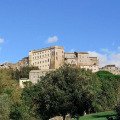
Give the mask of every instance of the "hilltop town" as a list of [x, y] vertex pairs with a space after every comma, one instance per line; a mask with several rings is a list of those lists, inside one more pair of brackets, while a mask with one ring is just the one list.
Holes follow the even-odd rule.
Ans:
[[120, 68], [119, 68], [114, 65], [107, 65], [101, 68], [99, 66], [99, 60], [97, 56], [95, 57], [90, 56], [88, 52], [66, 52], [64, 51], [64, 47], [58, 46], [50, 46], [52, 47], [42, 48], [37, 50], [33, 50], [29, 51], [28, 56], [29, 57], [25, 57], [21, 60], [16, 63], [5, 63], [1, 65], [0, 64], [0, 69], [6, 68], [7, 69], [11, 68], [14, 70], [18, 69], [19, 70], [24, 67], [31, 66], [36, 67], [40, 70], [31, 70], [29, 73], [29, 79], [27, 78], [20, 78], [19, 83], [21, 88], [24, 88], [24, 82], [29, 81], [30, 81], [35, 84], [39, 80], [41, 76], [45, 76], [45, 74], [49, 72], [59, 68], [65, 64], [69, 64], [73, 66], [87, 70], [91, 70], [94, 74], [94, 72], [103, 71], [108, 71], [116, 75], [119, 75], [120, 73]]
[[33, 50], [29, 51], [28, 56], [20, 60], [16, 63], [11, 63], [7, 62], [0, 65], [0, 69], [5, 68], [19, 69], [26, 66], [34, 66], [39, 68], [39, 70], [43, 70], [56, 69], [63, 65], [64, 64], [71, 64], [71, 65], [86, 69], [86, 70], [88, 69], [92, 71], [92, 72], [96, 72], [100, 70], [103, 70], [108, 71], [114, 74], [120, 74], [120, 69], [114, 65], [107, 65], [101, 68], [99, 66], [99, 58], [97, 56], [95, 57], [90, 56], [88, 52], [80, 52], [82, 51], [74, 52], [66, 52], [64, 51], [64, 47], [58, 46], [51, 46], [53, 47], [42, 48], [38, 50]]

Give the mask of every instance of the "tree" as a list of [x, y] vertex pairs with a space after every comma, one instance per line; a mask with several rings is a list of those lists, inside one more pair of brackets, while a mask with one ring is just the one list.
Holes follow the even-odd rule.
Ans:
[[105, 71], [100, 71], [96, 73], [99, 78], [101, 82], [101, 94], [100, 92], [99, 97], [98, 101], [97, 101], [100, 106], [99, 105], [99, 109], [100, 111], [113, 110], [114, 108], [118, 103], [120, 99], [120, 87], [119, 89], [120, 83], [120, 77], [119, 75], [115, 75], [109, 72]]
[[[31, 115], [32, 111], [28, 108], [29, 107], [25, 105], [21, 98], [21, 96], [22, 88], [21, 90], [16, 80], [12, 79], [12, 74], [10, 73], [14, 72], [10, 69], [1, 69], [0, 72], [0, 120], [11, 120], [9, 119], [16, 120], [36, 120], [36, 118]], [[26, 84], [28, 87], [32, 85], [27, 83]]]
[[35, 108], [36, 113], [45, 120], [49, 119], [51, 117], [58, 115], [62, 115], [64, 120], [66, 114], [70, 114], [72, 116], [78, 115], [82, 115], [84, 112], [85, 111], [88, 113], [92, 112], [94, 107], [93, 105], [95, 105], [93, 103], [96, 98], [97, 95], [100, 90], [100, 82], [95, 73], [94, 75], [90, 70], [86, 71], [86, 70], [75, 67], [73, 67], [69, 65], [64, 65], [64, 66], [60, 68], [55, 71], [49, 73], [45, 76], [41, 78], [41, 81], [37, 84], [29, 88], [25, 88], [23, 91], [23, 98], [26, 102], [27, 105], [27, 103], [31, 105], [30, 107], [33, 108]]
[[11, 75], [12, 73], [12, 79], [19, 80], [21, 78], [29, 78], [29, 72], [32, 70], [38, 70], [40, 68], [32, 66], [31, 67], [27, 66], [24, 66], [26, 67], [22, 67], [19, 71], [18, 69], [14, 70], [13, 69]]
[[116, 107], [115, 109], [117, 114], [117, 120], [120, 120], [120, 102]]
[[22, 102], [20, 103], [15, 103], [15, 104], [11, 106], [11, 110], [10, 113], [9, 118], [13, 120], [36, 120], [36, 118], [32, 116], [31, 112], [33, 112], [29, 110], [28, 106], [27, 106]]
[[8, 95], [7, 94], [3, 94], [1, 95], [0, 96], [0, 120], [9, 120], [10, 109], [11, 105], [11, 101]]

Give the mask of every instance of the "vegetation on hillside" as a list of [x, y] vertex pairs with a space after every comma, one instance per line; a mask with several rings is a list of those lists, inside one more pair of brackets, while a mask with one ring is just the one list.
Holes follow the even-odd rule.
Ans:
[[[93, 73], [89, 70], [82, 69], [68, 65], [65, 65], [60, 68], [47, 74], [41, 78], [41, 81], [34, 85], [29, 85], [27, 86], [23, 89], [19, 88], [19, 86], [17, 80], [21, 77], [28, 77], [28, 73], [32, 69], [28, 67], [21, 69], [19, 72], [18, 70], [14, 71], [10, 69], [4, 69], [0, 70], [0, 119], [5, 120], [10, 120], [8, 119], [15, 120], [47, 120], [55, 116], [63, 116], [63, 119], [65, 119], [65, 115], [70, 114], [70, 116], [74, 118], [79, 119], [79, 116], [83, 116], [85, 114], [83, 113], [91, 114], [89, 113], [103, 112], [107, 111], [114, 110], [116, 109], [117, 115], [118, 120], [119, 120], [120, 112], [119, 101], [120, 103], [120, 76], [118, 75], [114, 75], [111, 73], [104, 71], [100, 71], [96, 73]], [[84, 117], [80, 117], [81, 119]]]

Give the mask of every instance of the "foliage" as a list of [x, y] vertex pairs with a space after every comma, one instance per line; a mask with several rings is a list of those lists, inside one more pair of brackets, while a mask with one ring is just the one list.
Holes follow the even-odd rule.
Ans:
[[100, 83], [98, 79], [97, 80], [97, 76], [90, 71], [87, 71], [83, 69], [72, 67], [70, 65], [66, 65], [62, 67], [55, 71], [49, 73], [44, 77], [40, 79], [42, 79], [39, 83], [34, 86], [30, 88], [25, 88], [23, 92], [23, 98], [26, 102], [26, 104], [30, 105], [31, 108], [35, 108], [34, 109], [39, 116], [46, 120], [56, 115], [62, 115], [64, 119], [65, 117], [65, 115], [69, 113], [70, 114], [73, 116], [76, 115], [85, 113], [84, 112], [84, 111], [88, 112], [88, 113], [93, 111], [94, 105], [93, 107], [93, 102], [96, 98], [97, 94], [100, 90]]
[[96, 73], [100, 80], [102, 85], [101, 88], [101, 93], [99, 94], [99, 98], [97, 102], [98, 102], [99, 108], [98, 112], [99, 111], [113, 110], [114, 108], [118, 103], [120, 99], [120, 86], [119, 88], [120, 84], [120, 76], [118, 75], [114, 75], [111, 73], [104, 71], [100, 71]]
[[0, 95], [0, 120], [9, 120], [9, 116], [10, 112], [11, 102], [7, 94], [4, 94]]
[[15, 79], [14, 81], [12, 78], [12, 70], [10, 69], [1, 69], [0, 72], [0, 120], [10, 120], [12, 117], [12, 120], [35, 120], [34, 118], [30, 116], [30, 112], [28, 111], [28, 107], [22, 102], [21, 95], [22, 90], [19, 87], [19, 86]]
[[[88, 113], [95, 112], [113, 110], [116, 105], [120, 102], [120, 76], [118, 75], [114, 75], [111, 73], [104, 71], [100, 71], [96, 73], [92, 73], [91, 71], [70, 66], [71, 65], [65, 65], [60, 68], [56, 70], [46, 74], [45, 76], [41, 78], [41, 81], [34, 85], [29, 82], [25, 83], [26, 87], [23, 90], [19, 88], [18, 82], [15, 79], [22, 77], [28, 76], [28, 72], [34, 68], [29, 68], [27, 67], [22, 70], [18, 70], [14, 71], [11, 69], [1, 69], [0, 72], [0, 119], [7, 120], [11, 119], [14, 120], [37, 120], [42, 118], [43, 120], [47, 120], [57, 115], [59, 116], [63, 116], [64, 119], [66, 114], [70, 114], [72, 118], [73, 117], [77, 117], [84, 114], [84, 112]], [[118, 118], [119, 120], [120, 109], [119, 104], [116, 109], [116, 110], [118, 114]]]
[[115, 109], [117, 113], [117, 120], [120, 120], [120, 102], [116, 107], [116, 109]]
[[27, 66], [26, 67], [22, 67], [19, 71], [18, 69], [12, 71], [12, 79], [20, 80], [18, 79], [22, 78], [29, 78], [29, 72], [32, 70], [38, 70], [38, 67], [30, 66], [32, 67]]
[[10, 113], [10, 119], [15, 120], [37, 120], [35, 118], [31, 116], [29, 109], [24, 103], [17, 103], [13, 105], [12, 105]]
[[19, 87], [18, 83], [14, 80], [12, 78], [11, 74], [11, 70], [3, 69], [4, 70], [0, 70], [0, 95], [3, 93], [7, 94], [7, 96], [8, 94], [10, 98], [13, 103], [15, 102], [19, 102], [20, 101], [21, 93], [21, 89]]

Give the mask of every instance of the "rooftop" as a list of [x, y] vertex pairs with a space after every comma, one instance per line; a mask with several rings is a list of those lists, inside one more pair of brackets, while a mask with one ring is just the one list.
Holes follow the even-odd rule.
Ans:
[[37, 52], [47, 50], [57, 48], [64, 49], [64, 47], [60, 46], [50, 46], [52, 47], [43, 48], [35, 50], [31, 50], [30, 52]]

